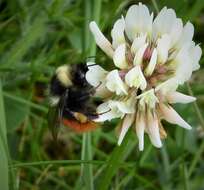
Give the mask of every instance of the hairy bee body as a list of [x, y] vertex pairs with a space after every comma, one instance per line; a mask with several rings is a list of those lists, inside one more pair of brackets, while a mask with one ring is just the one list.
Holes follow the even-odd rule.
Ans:
[[58, 126], [61, 123], [72, 128], [73, 129], [79, 132], [83, 132], [88, 130], [94, 128], [94, 123], [90, 120], [97, 118], [96, 109], [96, 105], [92, 99], [92, 94], [94, 93], [94, 89], [90, 86], [86, 80], [85, 75], [88, 69], [88, 67], [84, 64], [79, 64], [75, 65], [64, 65], [57, 68], [55, 73], [52, 78], [50, 84], [50, 110], [48, 115], [49, 119], [49, 124], [52, 130], [52, 131], [58, 128]]

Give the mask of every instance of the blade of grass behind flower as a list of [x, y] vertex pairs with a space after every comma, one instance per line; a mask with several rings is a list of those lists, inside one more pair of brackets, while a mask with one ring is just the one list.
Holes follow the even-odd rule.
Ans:
[[186, 15], [184, 19], [187, 21], [189, 20], [191, 21], [195, 20], [202, 10], [203, 10], [204, 6], [204, 1], [202, 0], [197, 0], [191, 8], [187, 15]]
[[112, 179], [117, 172], [119, 168], [120, 164], [123, 160], [129, 148], [128, 144], [130, 139], [131, 134], [131, 130], [129, 130], [124, 139], [122, 144], [121, 145], [116, 147], [112, 153], [111, 152], [110, 158], [107, 162], [107, 168], [105, 169], [105, 173], [102, 175], [100, 179], [101, 179], [98, 186], [98, 190], [104, 190], [108, 189], [109, 186], [112, 180]]
[[0, 155], [1, 153], [0, 160], [0, 185], [1, 189], [8, 190], [9, 190], [9, 186], [8, 163], [8, 148], [7, 144], [6, 129], [6, 122], [4, 108], [3, 95], [1, 83], [1, 79], [0, 81]]
[[188, 174], [187, 170], [186, 165], [187, 164], [183, 163], [183, 178], [184, 190], [189, 190], [189, 185]]
[[45, 34], [45, 18], [44, 20], [42, 16], [37, 18], [36, 18], [33, 23], [29, 23], [31, 24], [26, 28], [24, 30], [25, 34], [14, 44], [10, 51], [8, 51], [2, 59], [1, 62], [4, 63], [0, 66], [8, 68], [11, 67], [11, 69], [13, 65], [18, 63], [22, 58], [30, 47], [41, 37]]
[[[96, 52], [96, 46], [94, 41], [92, 42], [91, 43], [90, 38], [89, 23], [91, 20], [91, 16], [97, 23], [99, 20], [101, 4], [101, 0], [96, 0], [94, 1], [94, 5], [92, 8], [92, 1], [86, 1], [84, 4], [85, 13], [84, 32], [84, 43], [83, 45], [84, 49], [84, 53], [86, 52], [88, 47], [91, 47], [91, 49], [89, 49], [89, 54], [90, 56], [94, 56]], [[83, 164], [81, 170], [82, 175], [82, 179], [85, 183], [85, 189], [90, 190], [94, 189], [93, 170], [93, 166], [91, 165]], [[86, 133], [84, 134], [83, 135], [82, 154], [82, 160], [92, 160], [92, 150], [91, 133]], [[93, 15], [90, 14], [92, 14], [92, 10], [94, 10]]]
[[[85, 189], [89, 189], [92, 190], [94, 189], [93, 182], [93, 166], [90, 164], [82, 164], [81, 170], [82, 176], [82, 183], [85, 184]], [[82, 160], [90, 160], [92, 159], [92, 155], [91, 138], [91, 133], [85, 133], [87, 134], [83, 134], [82, 151]]]
[[[88, 48], [90, 44], [90, 36], [88, 28], [88, 23], [90, 22], [91, 16], [91, 1], [89, 0], [83, 3], [84, 7], [85, 20], [84, 21], [84, 31], [82, 35], [83, 43], [83, 52], [86, 53]], [[86, 164], [82, 164], [81, 167], [81, 179], [82, 183], [80, 186], [85, 187], [86, 190], [93, 190], [93, 170], [92, 165]], [[91, 134], [89, 133], [85, 133], [86, 134], [83, 134], [82, 148], [81, 155], [81, 159], [84, 161], [93, 159], [92, 158], [91, 139]], [[80, 188], [82, 187], [78, 187]]]

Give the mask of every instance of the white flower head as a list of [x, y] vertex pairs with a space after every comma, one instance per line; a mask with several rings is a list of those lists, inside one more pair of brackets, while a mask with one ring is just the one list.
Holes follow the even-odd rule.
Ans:
[[189, 103], [196, 100], [195, 98], [176, 91], [179, 85], [183, 84], [190, 79], [193, 71], [199, 69], [199, 62], [202, 52], [201, 47], [193, 42], [194, 29], [193, 25], [189, 22], [184, 25], [181, 19], [177, 17], [174, 10], [164, 7], [157, 16], [153, 17], [154, 14], [150, 12], [146, 6], [141, 3], [137, 5], [133, 5], [127, 10], [127, 14], [118, 19], [113, 26], [111, 33], [112, 43], [109, 42], [102, 33], [95, 22], [90, 22], [90, 28], [98, 46], [111, 58], [114, 70], [106, 71], [100, 67], [90, 68], [87, 74], [87, 80], [92, 86], [96, 87], [98, 83], [102, 83], [103, 88], [109, 91], [111, 95], [106, 96], [105, 103], [99, 105], [97, 110], [100, 115], [97, 121], [101, 122], [115, 118], [121, 118], [123, 121], [118, 143], [120, 145], [128, 129], [134, 125], [139, 141], [139, 150], [144, 150], [144, 134], [147, 133], [152, 144], [159, 149], [162, 145], [161, 139], [166, 137], [164, 129], [160, 121], [163, 119], [170, 123], [175, 124], [187, 129], [191, 128], [189, 124], [183, 120], [179, 114], [173, 109], [171, 104], [178, 103]]

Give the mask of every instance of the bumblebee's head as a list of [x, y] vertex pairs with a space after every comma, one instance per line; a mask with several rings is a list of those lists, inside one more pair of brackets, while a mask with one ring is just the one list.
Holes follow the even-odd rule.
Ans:
[[85, 76], [87, 71], [88, 71], [88, 68], [86, 64], [81, 63], [79, 64], [73, 65], [72, 70], [72, 81], [74, 85], [81, 87], [85, 87], [89, 85], [87, 81], [86, 80]]
[[86, 73], [88, 70], [88, 68], [86, 64], [80, 63], [81, 64], [69, 65], [64, 65], [59, 67], [56, 71], [56, 75], [58, 80], [66, 87], [68, 87], [72, 85], [80, 87], [84, 87], [88, 86], [88, 82], [87, 82], [85, 77]]
[[82, 64], [68, 65], [64, 65], [57, 68], [55, 73], [51, 80], [50, 88], [50, 92], [51, 96], [58, 97], [62, 95], [63, 95], [67, 88], [71, 87], [72, 86], [78, 88], [85, 88], [90, 86], [86, 80], [85, 75], [88, 70], [88, 68], [86, 64], [84, 64], [80, 63]]

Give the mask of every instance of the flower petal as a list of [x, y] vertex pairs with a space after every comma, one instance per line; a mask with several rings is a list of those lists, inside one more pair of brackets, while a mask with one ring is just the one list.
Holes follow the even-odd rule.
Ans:
[[143, 56], [148, 45], [147, 43], [145, 44], [141, 47], [140, 47], [135, 56], [133, 62], [134, 65], [141, 65], [143, 60]]
[[118, 145], [121, 145], [122, 142], [124, 137], [128, 130], [131, 126], [133, 122], [135, 117], [134, 116], [136, 115], [132, 114], [127, 114], [124, 118], [122, 125], [121, 131], [119, 136]]
[[166, 81], [160, 84], [155, 88], [155, 92], [160, 92], [161, 94], [166, 96], [168, 93], [176, 91], [176, 90], [178, 86], [178, 82], [176, 78], [171, 78]]
[[177, 79], [179, 83], [179, 84], [183, 84], [185, 81], [189, 80], [192, 74], [192, 67], [193, 69], [192, 61], [190, 55], [190, 49], [192, 45], [192, 43], [185, 43], [180, 50], [177, 55], [175, 59], [171, 65], [174, 67], [175, 67], [176, 73], [175, 71], [175, 76]]
[[186, 129], [191, 129], [191, 126], [181, 118], [181, 117], [171, 106], [167, 106], [163, 104], [160, 104], [160, 109], [163, 116], [165, 120], [169, 122], [169, 123], [176, 124]]
[[141, 69], [140, 65], [137, 65], [128, 72], [125, 77], [125, 81], [128, 86], [132, 87], [141, 88], [139, 89], [144, 90], [146, 88], [147, 84], [146, 80], [141, 70]]
[[191, 56], [192, 60], [193, 68], [192, 67], [193, 71], [200, 69], [198, 68], [200, 68], [199, 61], [201, 57], [202, 53], [202, 50], [199, 45], [196, 45], [195, 47], [194, 45], [190, 51]]
[[88, 83], [95, 87], [96, 87], [101, 83], [104, 81], [105, 81], [106, 76], [108, 73], [108, 72], [98, 65], [93, 65], [96, 63], [88, 62], [87, 65], [88, 67], [88, 71], [86, 73], [86, 77], [85, 75], [87, 82], [88, 80]]
[[96, 91], [94, 95], [95, 97], [106, 98], [110, 96], [111, 96], [112, 92], [111, 92], [107, 89], [105, 81], [103, 81], [98, 87], [97, 85]]
[[111, 101], [115, 103], [120, 111], [124, 113], [134, 113], [135, 111], [135, 105], [136, 101], [135, 98], [132, 97], [125, 101]]
[[166, 35], [162, 35], [162, 36], [159, 40], [158, 38], [157, 45], [158, 57], [158, 61], [160, 64], [164, 64], [167, 60], [168, 56], [168, 52], [170, 48], [170, 44], [171, 40], [169, 36], [170, 35], [164, 34]]
[[169, 103], [174, 103], [172, 104], [177, 103], [184, 103], [184, 104], [192, 102], [196, 100], [196, 98], [191, 96], [186, 95], [179, 92], [175, 92], [177, 91], [169, 93], [167, 95], [167, 99]]
[[112, 43], [114, 49], [115, 49], [121, 44], [125, 43], [124, 31], [125, 29], [125, 21], [123, 17], [122, 18], [117, 20], [115, 23], [111, 32], [112, 40], [113, 40]]
[[153, 27], [153, 33], [154, 39], [156, 39], [164, 34], [168, 34], [171, 31], [172, 27], [176, 20], [176, 14], [174, 10], [172, 9], [167, 9], [165, 6], [159, 13], [155, 19], [154, 18]]
[[143, 151], [144, 147], [144, 135], [145, 125], [145, 121], [144, 117], [140, 114], [138, 112], [137, 116], [136, 123], [135, 121], [136, 132], [139, 142], [139, 150], [142, 151]]
[[139, 48], [143, 46], [146, 42], [147, 35], [142, 35], [140, 36], [135, 38], [132, 44], [131, 48], [131, 52], [135, 55], [136, 53], [139, 49]]
[[128, 68], [128, 64], [126, 60], [126, 45], [124, 44], [122, 44], [118, 46], [114, 53], [113, 58], [113, 59], [115, 66], [121, 69], [126, 69]]
[[114, 70], [110, 72], [109, 72], [106, 79], [106, 85], [108, 89], [112, 92], [114, 92], [118, 95], [126, 95], [128, 94], [127, 89], [128, 89], [126, 85], [122, 80], [119, 75], [118, 70]]
[[144, 33], [142, 34], [151, 34], [152, 28], [153, 13], [151, 16], [147, 7], [141, 3], [138, 4], [140, 5], [132, 5], [128, 10], [125, 19], [126, 26], [125, 30], [128, 37], [132, 42], [138, 34]]
[[116, 118], [124, 117], [122, 116], [125, 115], [116, 108], [116, 109], [113, 108], [112, 110], [110, 107], [109, 102], [105, 102], [101, 104], [97, 107], [97, 112], [99, 115], [100, 116], [96, 119], [93, 120], [96, 122], [102, 122]]
[[178, 48], [180, 48], [186, 43], [191, 42], [194, 34], [194, 26], [191, 24], [193, 23], [187, 22], [183, 29], [181, 36], [177, 45]]
[[162, 143], [160, 138], [159, 127], [158, 119], [156, 115], [157, 114], [151, 113], [150, 110], [148, 114], [147, 112], [147, 131], [151, 142], [154, 146], [158, 148], [162, 147]]
[[145, 110], [146, 108], [146, 106], [147, 104], [150, 109], [155, 109], [156, 102], [157, 104], [159, 101], [156, 95], [155, 94], [154, 89], [151, 89], [149, 90], [145, 92], [144, 92], [135, 98], [139, 99], [139, 105], [141, 110]]
[[183, 29], [183, 24], [182, 20], [177, 18], [174, 23], [171, 29], [171, 32], [169, 34], [171, 38], [170, 45], [171, 43], [170, 47], [173, 48], [177, 42], [178, 42], [181, 37]]
[[114, 54], [113, 48], [111, 44], [103, 34], [100, 30], [97, 25], [94, 21], [91, 21], [89, 26], [92, 33], [95, 39], [96, 43], [108, 56], [112, 58], [113, 56], [113, 52]]
[[145, 70], [145, 75], [147, 76], [151, 76], [154, 71], [155, 67], [157, 63], [157, 52], [156, 47], [153, 51], [150, 61], [146, 69]]

